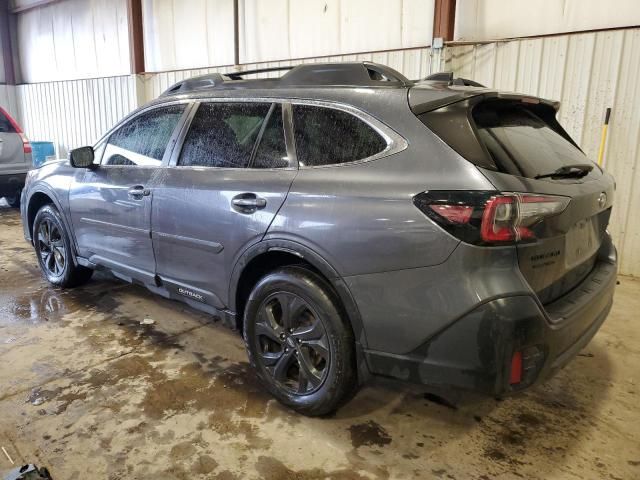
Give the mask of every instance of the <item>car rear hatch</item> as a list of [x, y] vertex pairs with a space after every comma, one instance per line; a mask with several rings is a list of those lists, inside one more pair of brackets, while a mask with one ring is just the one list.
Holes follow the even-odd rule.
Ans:
[[7, 111], [0, 107], [0, 174], [7, 174], [24, 173], [30, 168], [31, 154], [31, 147], [27, 138], [20, 127]]
[[414, 113], [438, 136], [461, 155], [476, 165], [495, 187], [498, 192], [512, 192], [537, 195], [541, 198], [562, 199], [563, 209], [546, 216], [530, 227], [533, 233], [528, 241], [516, 241], [520, 270], [543, 304], [551, 303], [579, 285], [594, 268], [598, 252], [605, 238], [610, 215], [615, 185], [613, 179], [587, 158], [556, 120], [557, 103], [525, 96], [466, 88], [457, 96], [442, 104], [425, 101], [426, 93], [418, 91], [409, 93], [409, 102]]

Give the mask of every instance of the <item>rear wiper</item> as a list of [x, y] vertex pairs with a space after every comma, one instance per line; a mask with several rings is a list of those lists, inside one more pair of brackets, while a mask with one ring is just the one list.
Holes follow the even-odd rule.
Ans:
[[553, 172], [549, 173], [536, 175], [534, 178], [537, 179], [553, 177], [563, 177], [567, 178], [571, 177], [580, 178], [587, 175], [588, 173], [592, 171], [594, 167], [593, 164], [575, 164], [571, 165], [566, 165], [557, 169]]

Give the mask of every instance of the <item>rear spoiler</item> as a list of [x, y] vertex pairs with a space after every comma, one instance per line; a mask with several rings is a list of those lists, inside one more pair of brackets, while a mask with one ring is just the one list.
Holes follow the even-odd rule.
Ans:
[[560, 102], [511, 92], [501, 92], [482, 87], [450, 85], [438, 82], [429, 82], [429, 85], [419, 83], [410, 89], [408, 96], [409, 105], [413, 113], [417, 115], [431, 111], [465, 100], [473, 99], [471, 103], [475, 103], [493, 98], [507, 100], [519, 101], [530, 104], [542, 104], [550, 106], [557, 112], [560, 106]]

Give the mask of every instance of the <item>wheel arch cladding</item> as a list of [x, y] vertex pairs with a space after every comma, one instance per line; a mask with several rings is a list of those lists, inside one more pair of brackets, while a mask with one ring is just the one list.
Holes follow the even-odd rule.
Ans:
[[33, 242], [33, 228], [36, 216], [39, 210], [45, 205], [51, 204], [58, 208], [57, 204], [50, 195], [41, 191], [38, 191], [31, 195], [28, 203], [27, 212], [28, 230], [31, 236]]
[[309, 248], [296, 242], [285, 240], [268, 240], [257, 244], [245, 251], [236, 263], [231, 277], [229, 298], [231, 310], [236, 312], [237, 329], [242, 330], [243, 322], [243, 310], [251, 290], [258, 280], [267, 273], [277, 268], [289, 265], [303, 265], [321, 276], [329, 283], [340, 302], [340, 306], [353, 331], [358, 349], [366, 346], [366, 339], [359, 311], [349, 289], [338, 273], [326, 260]]

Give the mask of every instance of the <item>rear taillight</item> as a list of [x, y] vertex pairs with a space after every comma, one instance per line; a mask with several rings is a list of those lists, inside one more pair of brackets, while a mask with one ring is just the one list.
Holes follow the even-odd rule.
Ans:
[[428, 191], [414, 197], [414, 203], [420, 210], [450, 233], [466, 242], [481, 245], [501, 245], [518, 242], [534, 241], [536, 237], [535, 229], [544, 219], [561, 213], [567, 206], [570, 200], [566, 197], [523, 193], [505, 193], [485, 191]]
[[24, 133], [20, 133], [23, 145], [23, 149], [24, 153], [32, 153], [32, 148], [30, 143], [28, 139]]

